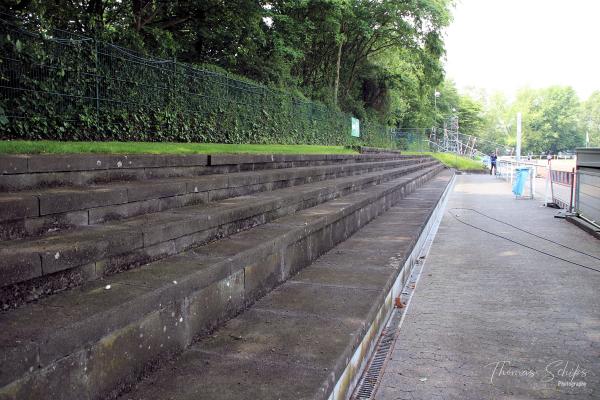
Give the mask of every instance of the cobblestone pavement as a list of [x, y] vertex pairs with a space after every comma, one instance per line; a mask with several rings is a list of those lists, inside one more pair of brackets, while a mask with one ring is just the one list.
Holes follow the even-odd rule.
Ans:
[[464, 224], [459, 220], [534, 248], [583, 265], [600, 269], [600, 260], [540, 239], [479, 214], [475, 210], [600, 258], [600, 242], [564, 220], [553, 218], [557, 211], [540, 207], [541, 200], [516, 200], [511, 196], [509, 184], [488, 176], [458, 176], [445, 213], [395, 345], [389, 357], [375, 399], [600, 399], [600, 274], [491, 235]]

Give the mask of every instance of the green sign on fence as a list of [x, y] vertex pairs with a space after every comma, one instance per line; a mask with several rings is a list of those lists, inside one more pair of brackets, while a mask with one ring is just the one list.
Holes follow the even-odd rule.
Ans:
[[351, 136], [356, 137], [360, 137], [360, 125], [359, 120], [353, 117], [351, 117]]

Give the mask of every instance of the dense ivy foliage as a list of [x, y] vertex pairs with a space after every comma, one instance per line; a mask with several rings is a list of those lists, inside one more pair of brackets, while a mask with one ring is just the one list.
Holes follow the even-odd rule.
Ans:
[[6, 139], [165, 141], [239, 143], [262, 143], [347, 145], [359, 143], [381, 146], [390, 145], [386, 127], [365, 119], [362, 138], [358, 141], [350, 136], [350, 115], [285, 91], [257, 84], [248, 80], [170, 60], [153, 59], [111, 44], [56, 30], [50, 35], [32, 34], [15, 25], [5, 25], [12, 28], [3, 35], [2, 79], [7, 87], [1, 103], [5, 118], [1, 136]]
[[[2, 104], [10, 129], [4, 136], [34, 138], [39, 137], [242, 142], [289, 142], [350, 144], [350, 115], [360, 118], [364, 143], [383, 146], [388, 141], [385, 127], [431, 126], [435, 124], [433, 93], [443, 80], [442, 58], [444, 53], [442, 31], [450, 20], [450, 0], [202, 0], [179, 0], [168, 2], [153, 0], [92, 0], [72, 1], [8, 0], [0, 5], [6, 27], [14, 23], [39, 36], [12, 31], [10, 37], [3, 35], [2, 78], [8, 87], [19, 88], [8, 95], [19, 98], [17, 104]], [[198, 66], [214, 65], [222, 74], [210, 74]], [[122, 48], [106, 43], [118, 43]]]

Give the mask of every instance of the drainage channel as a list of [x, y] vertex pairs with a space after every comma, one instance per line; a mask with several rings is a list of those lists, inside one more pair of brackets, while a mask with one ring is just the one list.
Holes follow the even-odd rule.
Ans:
[[361, 378], [355, 391], [351, 398], [353, 400], [368, 400], [372, 398], [380, 379], [381, 374], [390, 352], [397, 336], [395, 328], [399, 323], [402, 313], [394, 311], [391, 317], [388, 325], [384, 328], [382, 332], [371, 359]]
[[447, 201], [447, 196], [454, 184], [454, 177], [447, 189], [443, 199], [438, 206], [438, 211], [434, 217], [430, 228], [418, 254], [418, 258], [413, 263], [410, 275], [400, 293], [394, 301], [395, 305], [385, 326], [382, 330], [364, 370], [350, 398], [352, 400], [370, 400], [374, 398], [387, 362], [396, 342], [399, 338], [400, 330], [422, 272], [424, 264], [440, 224]]
[[[383, 370], [400, 332], [400, 327], [421, 273], [424, 259], [420, 258], [417, 262], [408, 280], [399, 297], [402, 308], [396, 306], [393, 310], [386, 326], [382, 331], [368, 365], [363, 373], [353, 394], [350, 400], [369, 400], [373, 398], [380, 381]], [[395, 305], [399, 305], [397, 301]]]

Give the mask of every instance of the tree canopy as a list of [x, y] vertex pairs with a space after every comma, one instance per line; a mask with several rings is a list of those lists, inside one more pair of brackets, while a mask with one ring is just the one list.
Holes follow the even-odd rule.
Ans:
[[478, 136], [487, 151], [496, 146], [514, 146], [517, 112], [523, 112], [523, 152], [562, 151], [584, 145], [586, 132], [592, 145], [600, 145], [600, 91], [581, 102], [570, 87], [552, 87], [541, 89], [522, 89], [511, 102], [501, 93], [488, 94], [475, 90], [460, 93], [452, 81], [445, 79], [443, 60], [445, 53], [442, 33], [451, 21], [452, 0], [179, 0], [167, 2], [159, 0], [8, 0], [0, 5], [5, 18], [15, 17], [26, 24], [66, 30], [119, 44], [147, 54], [177, 60], [231, 73], [322, 102], [364, 120], [401, 128], [424, 130], [431, 127], [441, 127], [450, 115], [458, 115], [461, 133]]
[[201, 65], [209, 64], [262, 83], [291, 90], [363, 118], [367, 117], [386, 124], [399, 126], [430, 122], [434, 90], [444, 79], [442, 60], [444, 55], [443, 30], [450, 22], [451, 0], [179, 0], [168, 2], [157, 0], [58, 0], [50, 2], [38, 0], [22, 1], [13, 0], [2, 3], [0, 10], [26, 20], [33, 16], [47, 26], [76, 32], [114, 42], [152, 54]]
[[569, 151], [585, 144], [585, 132], [589, 131], [591, 145], [599, 142], [600, 100], [600, 92], [593, 94], [587, 101], [581, 102], [576, 93], [571, 87], [553, 86], [539, 89], [523, 88], [517, 94], [515, 98], [511, 103], [502, 93], [495, 93], [484, 98], [484, 124], [481, 136], [500, 145], [515, 146], [516, 134], [516, 114], [521, 111], [523, 118], [522, 122], [523, 138], [522, 147], [524, 152], [539, 153]]

